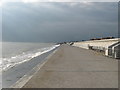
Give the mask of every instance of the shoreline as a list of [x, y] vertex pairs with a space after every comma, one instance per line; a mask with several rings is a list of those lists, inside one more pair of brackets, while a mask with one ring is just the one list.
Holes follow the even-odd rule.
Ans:
[[29, 61], [30, 60], [31, 60], [36, 57], [48, 52], [52, 50], [57, 47], [59, 46], [56, 45], [51, 45], [53, 46], [38, 48], [40, 49], [30, 50], [32, 51], [28, 50], [28, 51], [21, 50], [22, 52], [18, 54], [16, 52], [16, 55], [13, 55], [6, 57], [1, 58], [1, 60], [2, 60], [6, 63], [1, 66], [3, 67], [0, 67], [0, 71], [4, 71], [2, 72], [9, 70], [11, 68], [15, 67], [15, 66]]
[[55, 51], [53, 50], [56, 50], [58, 47], [54, 49], [50, 51], [36, 57], [28, 61], [21, 64], [15, 66], [11, 68], [6, 71], [2, 72], [2, 87], [4, 88], [8, 88], [12, 86], [14, 84], [24, 76], [28, 73], [30, 73], [31, 74], [35, 72], [35, 70], [32, 71], [32, 73], [29, 72], [35, 67], [36, 67], [36, 65], [43, 63], [48, 56], [53, 52]]
[[44, 59], [44, 62], [40, 63], [37, 65], [30, 71], [19, 80], [9, 88], [21, 88], [34, 76], [40, 69], [49, 59], [57, 50], [56, 48], [55, 50]]

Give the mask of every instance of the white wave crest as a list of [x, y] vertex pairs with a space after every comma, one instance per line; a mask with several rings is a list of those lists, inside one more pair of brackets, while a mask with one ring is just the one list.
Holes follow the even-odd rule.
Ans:
[[18, 64], [20, 64], [30, 60], [33, 58], [45, 53], [50, 51], [54, 49], [60, 45], [54, 45], [54, 46], [40, 49], [34, 50], [36, 51], [23, 52], [22, 54], [14, 56], [15, 57], [5, 58], [0, 58], [0, 72], [2, 70], [6, 70]]

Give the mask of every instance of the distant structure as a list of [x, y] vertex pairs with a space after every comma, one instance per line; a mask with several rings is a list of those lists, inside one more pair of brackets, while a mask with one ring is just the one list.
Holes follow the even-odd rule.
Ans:
[[101, 38], [94, 38], [89, 40], [98, 40], [109, 39], [114, 39], [116, 37], [105, 37]]

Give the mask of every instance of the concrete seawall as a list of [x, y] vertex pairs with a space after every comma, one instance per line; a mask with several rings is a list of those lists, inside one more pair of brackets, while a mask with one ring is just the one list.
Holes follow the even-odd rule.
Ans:
[[120, 42], [120, 39], [116, 38], [114, 39], [110, 39], [98, 40], [94, 40], [88, 41], [78, 42], [74, 43], [74, 47], [75, 46], [83, 48], [88, 49], [88, 45], [93, 46], [98, 46], [107, 48], [109, 46], [113, 44], [118, 42], [119, 40]]
[[75, 47], [70, 46], [66, 45], [62, 45], [49, 59], [33, 77], [22, 87], [25, 88], [118, 88], [118, 61], [111, 58], [108, 58], [98, 54], [99, 53], [93, 52], [93, 51]]
[[[79, 47], [86, 49], [89, 49], [89, 46], [92, 46], [94, 48], [92, 49], [97, 49], [105, 52], [103, 53], [107, 56], [109, 56], [109, 49], [111, 48], [108, 48], [116, 43], [120, 42], [120, 38], [116, 38], [114, 39], [110, 39], [96, 40], [92, 40], [88, 41], [78, 42], [74, 43], [73, 47], [74, 46]], [[113, 52], [110, 53], [114, 53], [114, 50], [113, 48]], [[112, 50], [112, 48], [110, 49]], [[120, 49], [119, 47], [118, 49]], [[119, 43], [119, 45], [120, 45], [120, 44]]]

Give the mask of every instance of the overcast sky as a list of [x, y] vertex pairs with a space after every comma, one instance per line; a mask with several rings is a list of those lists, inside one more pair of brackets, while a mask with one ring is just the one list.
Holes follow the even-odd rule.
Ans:
[[67, 3], [57, 2], [41, 3], [37, 3], [13, 2], [9, 2], [4, 4], [2, 11], [2, 31], [3, 41], [28, 42], [55, 42], [68, 41], [87, 40], [91, 38], [112, 36], [117, 37], [118, 31], [118, 3], [112, 2], [95, 2], [97, 3], [89, 2], [90, 3], [85, 2]]

